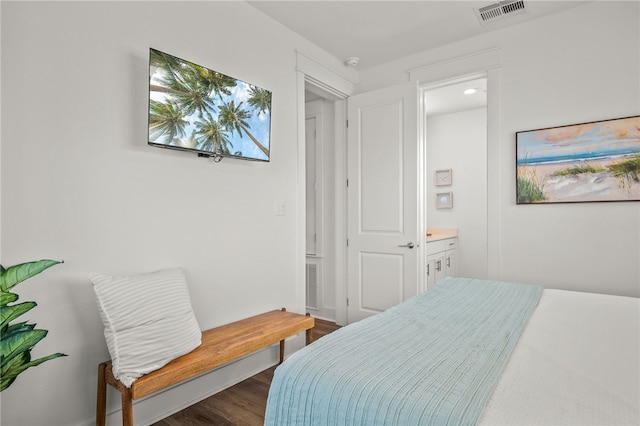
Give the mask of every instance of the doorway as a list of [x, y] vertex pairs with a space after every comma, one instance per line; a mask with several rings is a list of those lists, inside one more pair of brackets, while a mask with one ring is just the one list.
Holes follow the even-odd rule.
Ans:
[[[457, 257], [457, 275], [476, 278], [488, 278], [487, 244], [488, 240], [487, 141], [487, 75], [476, 75], [440, 84], [430, 85], [422, 88], [423, 113], [421, 118], [426, 142], [426, 165], [427, 171], [426, 194], [427, 229], [456, 229], [458, 234]], [[436, 171], [450, 170], [451, 182], [444, 185], [436, 181]], [[437, 206], [436, 199], [441, 193], [450, 194], [451, 205]]]
[[337, 169], [336, 153], [339, 130], [336, 124], [343, 121], [336, 117], [340, 110], [339, 105], [342, 101], [337, 97], [310, 83], [305, 83], [305, 212], [305, 288], [306, 294], [305, 301], [306, 311], [315, 317], [336, 323], [338, 269], [337, 230], [339, 217], [337, 213], [339, 208], [336, 202], [339, 173]]

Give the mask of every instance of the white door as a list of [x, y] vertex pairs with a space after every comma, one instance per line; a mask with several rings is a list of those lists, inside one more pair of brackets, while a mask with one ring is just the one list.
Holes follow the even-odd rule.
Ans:
[[418, 235], [418, 140], [417, 131], [418, 91], [415, 82], [357, 95], [348, 99], [348, 187], [347, 191], [348, 239], [347, 257], [348, 267], [348, 324], [385, 310], [416, 294], [418, 286], [418, 246], [423, 241]]

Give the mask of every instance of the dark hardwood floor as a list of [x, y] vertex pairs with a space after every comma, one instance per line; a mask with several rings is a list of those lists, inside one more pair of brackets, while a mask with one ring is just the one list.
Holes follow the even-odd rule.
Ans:
[[[262, 426], [264, 422], [264, 416], [269, 388], [276, 366], [274, 366], [247, 379], [229, 388], [199, 402], [152, 425], [155, 426], [213, 425], [218, 426]], [[322, 320], [316, 318], [316, 324], [313, 330], [315, 340], [340, 328], [334, 323]]]

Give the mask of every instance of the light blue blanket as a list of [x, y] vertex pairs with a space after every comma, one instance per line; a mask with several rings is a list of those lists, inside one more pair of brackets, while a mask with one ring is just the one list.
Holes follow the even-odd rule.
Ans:
[[269, 393], [265, 422], [266, 426], [359, 425], [469, 425], [476, 424], [495, 386], [509, 357], [539, 300], [543, 288], [537, 286], [458, 278], [447, 278], [432, 289], [384, 312], [333, 332], [292, 355], [276, 371]]

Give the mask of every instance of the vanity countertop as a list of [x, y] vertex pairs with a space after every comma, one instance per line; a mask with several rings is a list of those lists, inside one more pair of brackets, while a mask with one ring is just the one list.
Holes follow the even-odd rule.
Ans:
[[426, 242], [436, 241], [450, 238], [454, 238], [458, 236], [458, 228], [428, 228], [427, 233]]

